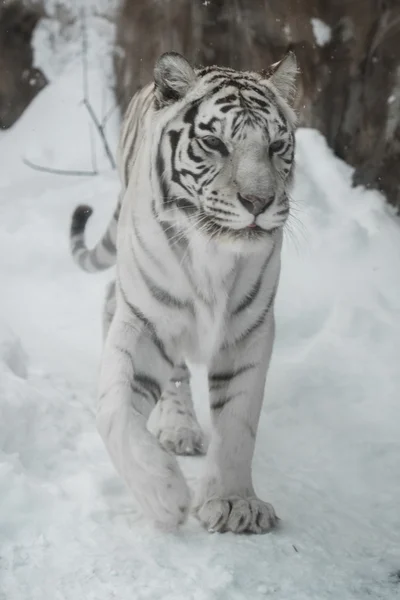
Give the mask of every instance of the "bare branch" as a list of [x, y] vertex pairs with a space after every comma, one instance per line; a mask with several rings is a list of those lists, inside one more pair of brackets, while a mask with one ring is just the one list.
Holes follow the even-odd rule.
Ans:
[[101, 124], [104, 129], [108, 121], [113, 114], [117, 109], [118, 108], [118, 104], [116, 102], [106, 113], [102, 120]]
[[93, 132], [93, 128], [91, 124], [89, 122], [89, 132], [90, 140], [91, 156], [92, 168], [94, 172], [98, 173], [97, 162], [96, 147]]
[[111, 151], [104, 132], [104, 124], [100, 123], [90, 103], [86, 97], [83, 102], [87, 109], [96, 127], [103, 142], [104, 148], [112, 168], [114, 170], [116, 166], [114, 158]]
[[66, 170], [44, 166], [34, 163], [28, 159], [23, 158], [23, 163], [27, 166], [35, 170], [48, 173], [60, 175], [77, 176], [95, 176], [98, 174], [97, 171], [92, 171], [70, 170]]
[[87, 99], [88, 97], [88, 45], [87, 34], [86, 19], [86, 15], [85, 10], [83, 7], [81, 13], [82, 29], [82, 72], [83, 82], [84, 98]]
[[[81, 26], [82, 36], [82, 70], [83, 82], [84, 98], [83, 102], [86, 107], [93, 122], [102, 140], [106, 154], [109, 160], [112, 169], [116, 169], [116, 164], [108, 143], [104, 130], [106, 120], [104, 119], [100, 122], [95, 113], [90, 103], [89, 98], [88, 64], [88, 45], [87, 26], [85, 9], [83, 7], [81, 13], [82, 28]], [[93, 161], [93, 149], [92, 152], [92, 165]]]
[[[104, 129], [109, 118], [116, 107], [114, 106], [105, 116], [101, 123], [98, 119], [88, 99], [89, 90], [88, 71], [88, 44], [86, 15], [83, 7], [81, 12], [82, 26], [82, 72], [84, 96], [83, 102], [101, 138], [108, 158], [112, 168], [115, 169], [116, 166], [115, 161], [107, 141]], [[96, 154], [94, 140], [90, 129], [89, 133], [90, 139], [92, 171], [60, 169], [37, 164], [25, 158], [22, 159], [25, 165], [37, 171], [58, 175], [77, 176], [94, 176], [98, 175]]]

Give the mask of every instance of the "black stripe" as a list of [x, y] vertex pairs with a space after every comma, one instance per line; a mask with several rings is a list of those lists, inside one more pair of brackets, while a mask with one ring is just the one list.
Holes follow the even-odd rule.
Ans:
[[212, 66], [202, 67], [202, 68], [198, 70], [198, 75], [199, 77], [203, 77], [208, 74], [214, 72], [225, 72], [228, 74], [230, 74], [234, 72], [234, 68], [224, 67], [219, 67], [214, 65]]
[[215, 105], [218, 105], [227, 103], [234, 102], [238, 100], [237, 95], [233, 94], [228, 94], [227, 96], [220, 98], [215, 101]]
[[134, 133], [132, 142], [131, 143], [130, 147], [128, 150], [128, 154], [125, 161], [124, 172], [124, 182], [126, 188], [128, 186], [130, 171], [130, 164], [133, 157], [133, 155], [136, 149], [136, 142], [138, 134], [138, 127], [136, 123], [132, 128], [132, 131], [134, 128]]
[[169, 222], [159, 221], [159, 223], [163, 231], [168, 243], [172, 250], [176, 253], [177, 247], [178, 245], [182, 251], [182, 255], [178, 255], [179, 262], [182, 258], [182, 257], [188, 248], [188, 241], [184, 234], [184, 232], [180, 231]]
[[186, 112], [183, 118], [183, 121], [191, 125], [191, 132], [198, 112], [200, 103], [202, 99], [200, 99], [193, 102]]
[[135, 317], [141, 321], [145, 326], [148, 330], [151, 336], [153, 342], [162, 357], [170, 366], [174, 366], [174, 363], [171, 359], [166, 352], [164, 344], [158, 336], [155, 327], [139, 309], [131, 304], [127, 298], [126, 294], [121, 284], [119, 282], [119, 288], [121, 292], [122, 297], [125, 303]]
[[249, 432], [252, 439], [255, 439], [256, 437], [256, 431], [251, 425], [251, 424], [246, 421], [242, 421]]
[[173, 155], [175, 156], [180, 137], [181, 137], [182, 131], [183, 130], [175, 131], [177, 130], [172, 130], [168, 132], [168, 134]]
[[[148, 390], [144, 390], [137, 386], [132, 383], [130, 383], [130, 387], [132, 392], [141, 396], [147, 401], [149, 401], [148, 392]], [[151, 394], [150, 396], [153, 401], [153, 397]]]
[[160, 143], [158, 147], [156, 159], [156, 172], [160, 187], [162, 196], [162, 201], [166, 206], [170, 202], [169, 197], [169, 192], [168, 187], [165, 180], [165, 163], [164, 159], [162, 155], [162, 147], [161, 149], [162, 144]]
[[273, 254], [274, 250], [274, 246], [273, 246], [270, 253], [262, 266], [261, 272], [259, 276], [249, 292], [248, 292], [244, 298], [239, 304], [232, 312], [232, 316], [236, 316], [242, 312], [250, 306], [257, 297], [260, 290], [265, 275], [265, 271], [267, 268]]
[[109, 302], [115, 294], [116, 282], [114, 281], [109, 284], [108, 289], [106, 295], [106, 302]]
[[249, 100], [252, 102], [254, 102], [258, 106], [264, 111], [268, 110], [269, 107], [266, 101], [263, 99], [258, 98], [254, 96], [249, 96]]
[[129, 351], [128, 349], [123, 347], [119, 345], [114, 345], [115, 350], [116, 350], [128, 357], [132, 367], [133, 372], [135, 371], [133, 356]]
[[254, 301], [257, 297], [261, 287], [262, 282], [264, 277], [264, 272], [258, 278], [254, 285], [250, 291], [232, 313], [233, 317], [239, 314], [248, 308]]
[[86, 224], [93, 212], [93, 210], [90, 206], [84, 205], [79, 205], [75, 210], [72, 217], [70, 229], [70, 235], [73, 236], [82, 234], [84, 232]]
[[224, 84], [224, 86], [228, 86], [230, 84], [234, 84], [228, 78], [227, 74], [223, 71], [219, 72], [217, 72], [213, 75], [209, 77], [208, 82], [208, 83], [212, 83], [222, 81]]
[[[199, 128], [200, 129], [212, 132], [214, 132], [215, 128], [213, 126], [215, 122], [218, 122], [218, 118], [217, 117], [213, 117], [207, 122], [200, 122], [198, 126]], [[216, 104], [218, 103], [218, 99], [215, 103]]]
[[212, 208], [214, 214], [215, 213], [219, 213], [232, 216], [236, 216], [238, 215], [234, 212], [226, 210], [214, 205]]
[[158, 301], [163, 304], [170, 308], [185, 309], [190, 309], [193, 314], [195, 312], [191, 303], [187, 301], [183, 301], [176, 297], [172, 295], [164, 289], [159, 287], [144, 271], [138, 263], [137, 265], [140, 273], [145, 283], [153, 297]]
[[246, 340], [264, 323], [265, 319], [269, 312], [273, 303], [276, 294], [277, 288], [276, 286], [272, 293], [268, 303], [264, 309], [259, 315], [252, 325], [248, 328], [237, 338], [235, 340], [231, 345], [235, 344], [240, 343]]
[[150, 376], [144, 373], [138, 372], [134, 374], [134, 381], [147, 391], [153, 399], [156, 404], [161, 395], [161, 387], [157, 380]]
[[133, 217], [132, 221], [133, 229], [134, 229], [134, 233], [139, 244], [141, 248], [147, 256], [159, 269], [163, 269], [163, 267], [159, 260], [158, 260], [144, 242], [141, 234], [138, 229], [136, 225], [135, 219]]
[[178, 209], [186, 213], [187, 214], [192, 214], [197, 213], [199, 209], [198, 208], [195, 204], [187, 199], [183, 198], [178, 198], [174, 201]]
[[286, 209], [283, 209], [277, 212], [276, 215], [281, 216], [286, 214], [289, 213], [289, 208], [284, 208]]
[[77, 241], [72, 240], [71, 244], [71, 248], [72, 254], [74, 254], [79, 251], [85, 251], [87, 250], [84, 242], [80, 239]]
[[239, 393], [220, 397], [215, 402], [211, 402], [211, 410], [215, 411], [217, 410], [221, 410], [230, 402], [239, 396], [242, 392]]
[[227, 114], [229, 112], [238, 108], [237, 105], [225, 105], [221, 107], [220, 110], [223, 114]]
[[194, 162], [199, 163], [204, 162], [204, 161], [203, 157], [196, 155], [194, 152], [191, 144], [188, 145], [187, 151], [188, 157]]
[[88, 260], [95, 269], [97, 271], [105, 270], [109, 267], [109, 263], [107, 262], [104, 263], [100, 261], [97, 255], [97, 246], [93, 250], [89, 251], [88, 250], [80, 257], [78, 257], [79, 262], [85, 269], [85, 264]]
[[210, 386], [214, 387], [218, 387], [230, 382], [237, 377], [250, 370], [256, 367], [256, 364], [250, 363], [251, 364], [243, 365], [235, 370], [231, 371], [227, 371], [211, 374], [208, 377]]
[[109, 228], [103, 237], [102, 242], [101, 242], [106, 251], [110, 253], [111, 254], [115, 254], [116, 252], [116, 246], [114, 241], [111, 237], [110, 231]]
[[113, 215], [113, 219], [117, 222], [119, 218], [121, 210], [122, 205], [122, 201], [121, 194], [118, 200], [117, 206], [115, 210]]

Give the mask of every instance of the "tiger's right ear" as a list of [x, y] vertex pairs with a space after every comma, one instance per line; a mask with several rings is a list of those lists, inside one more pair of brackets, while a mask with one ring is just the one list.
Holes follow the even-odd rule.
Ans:
[[194, 84], [196, 79], [195, 71], [184, 57], [177, 53], [173, 52], [168, 52], [161, 55], [156, 62], [154, 69], [155, 93], [160, 106], [164, 106], [182, 99]]
[[295, 96], [296, 90], [296, 80], [298, 73], [297, 61], [294, 53], [291, 51], [284, 56], [284, 58], [270, 66], [268, 70], [261, 73], [265, 81], [266, 80], [273, 84], [275, 88], [285, 101], [291, 104]]

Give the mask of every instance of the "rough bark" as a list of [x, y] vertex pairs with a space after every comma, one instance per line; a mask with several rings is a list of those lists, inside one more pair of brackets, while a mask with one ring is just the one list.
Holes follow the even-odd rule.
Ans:
[[[216, 63], [241, 69], [264, 69], [291, 47], [296, 52], [301, 68], [297, 106], [302, 124], [318, 128], [325, 136], [336, 153], [355, 167], [355, 182], [379, 188], [385, 192], [390, 202], [400, 208], [400, 180], [398, 168], [400, 153], [400, 0], [124, 0], [117, 24], [117, 48], [115, 57], [117, 98], [123, 111], [133, 93], [151, 78], [154, 61], [160, 53], [169, 50], [181, 52], [192, 62], [205, 65]], [[331, 40], [321, 46], [316, 43], [311, 18], [318, 18], [331, 27]]]
[[19, 117], [34, 97], [47, 83], [46, 79], [42, 72], [33, 66], [33, 55], [31, 43], [33, 32], [41, 16], [40, 8], [33, 6], [26, 6], [18, 0], [2, 2], [0, 6], [0, 129], [10, 127]]

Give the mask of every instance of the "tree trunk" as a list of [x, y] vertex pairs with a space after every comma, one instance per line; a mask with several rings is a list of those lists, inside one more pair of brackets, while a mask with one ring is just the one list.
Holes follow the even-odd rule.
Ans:
[[294, 49], [301, 69], [297, 102], [301, 125], [319, 128], [338, 156], [355, 166], [354, 182], [382, 189], [391, 203], [400, 209], [399, 171], [400, 145], [400, 2], [396, 0], [165, 0], [124, 0], [117, 24], [117, 50], [115, 56], [117, 98], [123, 111], [134, 92], [150, 80], [155, 59], [160, 53], [170, 50], [181, 52], [193, 63], [205, 65], [216, 63], [238, 69], [263, 69], [281, 57], [289, 49]]
[[6, 1], [0, 4], [0, 129], [12, 126], [35, 96], [46, 84], [47, 80], [41, 71], [33, 67], [33, 55], [31, 43], [33, 32], [42, 14], [36, 6], [29, 7], [19, 0]]

